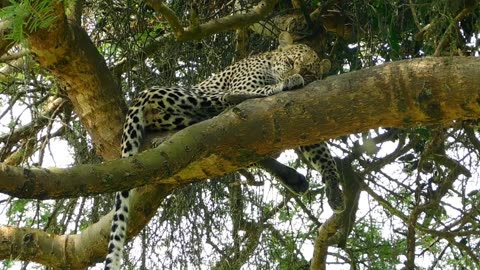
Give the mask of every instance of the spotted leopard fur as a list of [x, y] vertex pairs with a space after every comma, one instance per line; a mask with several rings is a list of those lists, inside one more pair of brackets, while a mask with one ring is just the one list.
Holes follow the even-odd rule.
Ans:
[[[300, 88], [305, 84], [304, 79], [310, 76], [317, 77], [321, 71], [321, 62], [315, 52], [307, 46], [302, 44], [293, 44], [281, 39], [280, 46], [278, 50], [250, 57], [228, 67], [223, 71], [192, 87], [153, 87], [144, 91], [133, 102], [126, 117], [123, 132], [121, 150], [122, 157], [127, 157], [137, 154], [144, 131], [149, 129], [164, 131], [181, 129], [219, 114], [227, 108], [247, 98], [268, 96], [281, 92]], [[343, 211], [343, 201], [341, 192], [338, 187], [339, 179], [334, 161], [327, 147], [324, 143], [313, 146], [300, 148], [304, 155], [323, 176], [323, 180], [326, 184], [330, 204], [335, 211]], [[108, 253], [105, 263], [105, 269], [119, 269], [122, 251], [126, 235], [129, 206], [129, 199], [132, 191], [117, 192], [115, 198], [116, 202], [108, 248]], [[304, 191], [304, 186], [308, 187], [308, 182], [294, 184], [284, 183], [286, 187], [295, 192]]]

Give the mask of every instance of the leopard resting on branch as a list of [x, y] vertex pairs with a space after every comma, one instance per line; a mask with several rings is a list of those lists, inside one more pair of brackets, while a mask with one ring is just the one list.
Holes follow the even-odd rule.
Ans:
[[[123, 130], [121, 153], [122, 158], [132, 156], [138, 153], [140, 144], [145, 130], [169, 131], [182, 129], [191, 125], [210, 118], [245, 99], [270, 96], [283, 91], [295, 90], [304, 86], [304, 77], [312, 76], [318, 79], [323, 72], [322, 62], [314, 50], [303, 44], [293, 44], [292, 37], [285, 32], [280, 35], [280, 45], [277, 50], [256, 55], [242, 60], [230, 66], [206, 80], [192, 87], [152, 87], [144, 91], [133, 101], [126, 118]], [[298, 149], [301, 153], [321, 175], [326, 187], [326, 195], [332, 209], [336, 212], [341, 212], [344, 208], [344, 202], [343, 195], [339, 187], [339, 176], [335, 163], [326, 144], [322, 142], [314, 145], [303, 146]], [[105, 269], [114, 270], [120, 269], [121, 256], [125, 240], [129, 207], [129, 198], [134, 190], [126, 190], [115, 194], [115, 208], [108, 247], [108, 254], [105, 261]], [[303, 178], [280, 180], [285, 187], [295, 193], [302, 193], [308, 190], [308, 182]]]

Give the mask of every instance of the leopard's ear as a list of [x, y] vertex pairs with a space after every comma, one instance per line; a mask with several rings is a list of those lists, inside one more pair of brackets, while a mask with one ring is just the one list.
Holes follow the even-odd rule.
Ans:
[[279, 36], [279, 47], [277, 48], [281, 49], [279, 50], [287, 48], [288, 46], [293, 45], [293, 37], [289, 32], [283, 31], [282, 31]]

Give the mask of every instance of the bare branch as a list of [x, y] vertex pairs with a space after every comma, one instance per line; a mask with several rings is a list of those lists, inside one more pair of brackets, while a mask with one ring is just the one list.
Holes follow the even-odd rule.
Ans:
[[467, 7], [466, 7], [457, 14], [450, 24], [447, 29], [444, 33], [436, 49], [435, 48], [434, 56], [440, 56], [442, 52], [442, 50], [446, 47], [448, 42], [451, 41], [454, 30], [458, 27], [457, 24], [460, 21], [464, 19], [471, 14], [474, 10], [477, 3], [476, 3], [471, 6]]
[[346, 202], [346, 210], [340, 214], [335, 213], [322, 224], [318, 230], [318, 234], [315, 240], [313, 256], [310, 267], [311, 270], [322, 270], [326, 269], [326, 261], [328, 253], [328, 249], [330, 246], [337, 245], [340, 247], [345, 247], [347, 237], [353, 228], [354, 223], [358, 206], [358, 202], [361, 189], [360, 188], [363, 182], [353, 170], [352, 166], [348, 160], [338, 160], [338, 164], [339, 170], [343, 172], [345, 179], [343, 182], [344, 193]]
[[12, 142], [16, 142], [21, 139], [31, 136], [31, 134], [38, 132], [38, 130], [42, 129], [47, 123], [54, 115], [54, 113], [58, 111], [65, 103], [67, 101], [60, 97], [59, 97], [54, 100], [50, 102], [44, 109], [41, 115], [28, 124], [27, 124], [16, 129], [11, 133], [7, 134], [0, 134], [0, 142], [7, 144]]
[[[9, 259], [13, 257], [17, 259], [37, 262], [58, 269], [69, 269], [76, 270], [84, 269], [96, 262], [102, 261], [107, 251], [106, 245], [109, 234], [113, 211], [109, 214], [104, 216], [96, 223], [91, 225], [80, 234], [76, 235], [56, 235], [39, 230], [27, 228], [0, 227], [0, 237], [5, 240], [0, 242], [0, 259]], [[142, 228], [146, 225], [162, 201], [171, 191], [174, 186], [168, 185], [163, 185], [160, 187], [154, 185], [137, 189], [133, 198], [135, 206], [131, 214], [133, 216], [129, 220], [127, 238], [130, 238], [138, 234]], [[148, 200], [144, 200], [145, 197], [152, 198]]]
[[180, 36], [184, 34], [184, 30], [179, 18], [176, 16], [175, 12], [168, 7], [162, 0], [147, 0], [148, 3], [156, 12], [161, 13], [168, 22], [173, 30], [176, 36]]
[[26, 52], [24, 51], [19, 51], [21, 52], [5, 55], [0, 57], [0, 62], [6, 62], [10, 61], [15, 60], [22, 57], [26, 55]]
[[24, 65], [25, 61], [25, 58], [20, 58], [16, 60], [15, 60], [1, 68], [0, 69], [0, 82], [4, 82], [12, 79], [14, 76], [11, 74], [19, 70], [22, 65]]
[[197, 40], [211, 35], [217, 33], [240, 28], [246, 27], [263, 19], [270, 13], [278, 1], [276, 0], [263, 0], [249, 12], [244, 14], [236, 14], [213, 20], [200, 25], [195, 25], [185, 28], [182, 27], [180, 21], [173, 11], [160, 0], [148, 0], [149, 4], [158, 12], [164, 15], [174, 31], [178, 41]]

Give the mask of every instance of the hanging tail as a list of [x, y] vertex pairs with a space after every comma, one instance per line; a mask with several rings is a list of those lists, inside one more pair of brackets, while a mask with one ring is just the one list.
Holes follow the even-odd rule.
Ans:
[[[131, 191], [127, 190], [121, 192], [117, 192], [115, 196], [115, 210], [112, 223], [109, 243], [108, 246], [108, 254], [105, 261], [105, 270], [119, 270], [120, 266], [122, 253], [125, 243], [127, 227], [127, 223], [130, 207], [129, 203]], [[143, 135], [145, 125], [143, 105], [138, 104], [134, 104], [128, 112], [125, 122], [123, 132], [121, 149], [123, 158], [135, 155], [139, 150], [140, 142]], [[134, 105], [139, 105], [138, 107]]]

